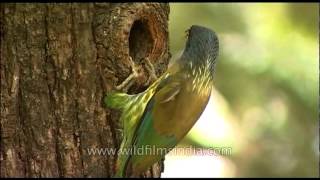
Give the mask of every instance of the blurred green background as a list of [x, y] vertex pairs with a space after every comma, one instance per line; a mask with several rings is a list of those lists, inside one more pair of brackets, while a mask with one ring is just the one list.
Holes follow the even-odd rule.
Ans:
[[194, 24], [205, 26], [214, 30], [218, 35], [220, 42], [220, 55], [217, 63], [215, 77], [215, 89], [212, 94], [209, 104], [198, 122], [178, 147], [182, 147], [191, 145], [195, 147], [232, 147], [231, 155], [216, 157], [194, 155], [182, 156], [166, 156], [165, 169], [162, 177], [256, 177], [260, 176], [271, 177], [287, 177], [298, 176], [319, 177], [319, 126], [318, 122], [319, 76], [319, 5], [315, 3], [306, 4], [302, 3], [262, 3], [256, 4], [250, 3], [170, 3], [170, 17], [169, 21], [170, 43], [170, 49], [174, 59], [180, 56], [185, 44], [185, 30]]

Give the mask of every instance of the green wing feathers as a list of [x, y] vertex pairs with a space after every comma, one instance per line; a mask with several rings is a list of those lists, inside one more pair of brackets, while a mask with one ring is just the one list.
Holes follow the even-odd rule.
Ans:
[[[129, 163], [136, 172], [141, 172], [149, 167], [153, 164], [161, 159], [167, 152], [167, 151], [177, 143], [177, 141], [175, 137], [171, 135], [165, 136], [159, 134], [155, 128], [154, 130], [154, 125], [155, 117], [153, 117], [152, 113], [154, 105], [154, 99], [151, 99], [142, 120], [141, 124], [140, 124], [134, 137], [134, 141], [133, 145], [137, 148], [141, 148], [144, 149], [143, 156], [139, 155], [134, 155], [129, 158], [130, 162], [127, 162], [128, 165]], [[156, 151], [152, 153], [153, 149]]]
[[125, 93], [109, 93], [104, 99], [104, 103], [105, 103], [107, 107], [115, 109], [123, 109], [127, 103], [129, 103], [131, 99], [131, 95], [129, 95]]
[[[120, 151], [125, 150], [128, 148], [148, 148], [146, 147], [155, 148], [171, 148], [177, 143], [177, 139], [173, 133], [168, 133], [167, 128], [172, 128], [162, 124], [169, 123], [166, 121], [160, 124], [158, 121], [166, 117], [155, 117], [154, 113], [167, 106], [173, 107], [177, 98], [181, 91], [181, 84], [179, 78], [173, 78], [170, 76], [163, 76], [163, 79], [159, 79], [158, 81], [148, 88], [148, 90], [142, 93], [134, 95], [130, 95], [123, 93], [112, 93], [106, 96], [105, 103], [108, 107], [122, 110], [122, 114], [120, 118], [123, 123], [125, 140], [121, 144]], [[115, 177], [118, 176], [125, 176], [127, 169], [131, 169], [137, 173], [142, 172], [163, 157], [167, 152], [161, 152], [154, 154], [144, 154], [144, 155], [120, 153], [117, 160], [117, 165]], [[176, 108], [167, 108], [169, 113], [164, 114], [170, 119], [168, 116], [174, 112]]]

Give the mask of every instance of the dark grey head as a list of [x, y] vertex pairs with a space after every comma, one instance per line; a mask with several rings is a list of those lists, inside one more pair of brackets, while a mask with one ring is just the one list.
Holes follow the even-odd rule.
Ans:
[[188, 31], [188, 38], [187, 40], [185, 49], [182, 55], [181, 60], [188, 63], [189, 64], [191, 63], [194, 69], [195, 68], [199, 67], [203, 68], [203, 66], [209, 67], [209, 69], [213, 74], [216, 57], [218, 56], [219, 47], [219, 43], [218, 38], [215, 33], [215, 32], [210, 29], [201, 26], [193, 25]]

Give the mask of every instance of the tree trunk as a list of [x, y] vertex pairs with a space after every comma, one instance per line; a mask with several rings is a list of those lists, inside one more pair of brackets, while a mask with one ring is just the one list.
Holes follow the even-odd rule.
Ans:
[[[95, 3], [47, 4], [40, 3], [36, 4], [1, 4], [1, 133], [1, 177], [109, 177], [113, 175], [116, 154], [91, 155], [88, 149], [99, 148], [117, 149], [121, 141], [118, 122], [119, 112], [112, 111], [104, 106], [102, 101], [105, 94], [123, 81], [132, 72], [128, 60], [130, 55], [136, 64], [140, 66], [143, 74], [129, 90], [128, 93], [137, 93], [146, 89], [148, 76], [144, 63], [144, 57], [148, 57], [155, 68], [158, 76], [166, 70], [170, 56], [168, 48], [168, 21], [169, 5], [158, 3]], [[141, 176], [152, 177], [159, 177], [164, 165], [160, 161]]]

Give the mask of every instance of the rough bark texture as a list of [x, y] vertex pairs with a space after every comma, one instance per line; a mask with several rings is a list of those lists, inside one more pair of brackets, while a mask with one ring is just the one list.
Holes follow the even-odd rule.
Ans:
[[[129, 93], [136, 93], [145, 89], [148, 75], [144, 65], [144, 57], [148, 57], [154, 65], [158, 76], [166, 70], [170, 54], [168, 50], [168, 21], [169, 5], [156, 3], [98, 3], [46, 4], [1, 4], [1, 142], [1, 177], [109, 177], [113, 175], [116, 155], [89, 155], [88, 148], [118, 148], [121, 141], [118, 122], [119, 112], [112, 111], [104, 107], [102, 100], [105, 94], [123, 81], [132, 72], [128, 62], [129, 54], [140, 68], [143, 76], [129, 89]], [[159, 177], [163, 167], [163, 163], [157, 163], [141, 176], [154, 177]]]

